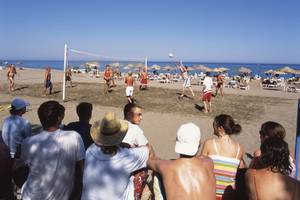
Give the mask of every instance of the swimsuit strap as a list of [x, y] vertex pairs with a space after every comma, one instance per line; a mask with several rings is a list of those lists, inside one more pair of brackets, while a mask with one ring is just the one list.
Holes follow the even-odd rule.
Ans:
[[219, 154], [218, 151], [217, 146], [214, 138], [213, 140], [214, 146], [217, 156]]
[[240, 147], [238, 143], [238, 148], [236, 158], [237, 159], [240, 151]]

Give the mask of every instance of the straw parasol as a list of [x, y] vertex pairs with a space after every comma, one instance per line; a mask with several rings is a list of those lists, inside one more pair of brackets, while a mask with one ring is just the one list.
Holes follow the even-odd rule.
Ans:
[[188, 67], [187, 70], [190, 71], [192, 71], [196, 69], [192, 67]]
[[249, 74], [253, 71], [250, 69], [245, 67], [241, 67], [238, 69], [238, 73], [243, 74]]
[[169, 71], [173, 69], [173, 67], [169, 65], [165, 66], [163, 68], [164, 71]]
[[297, 70], [291, 68], [287, 66], [286, 66], [282, 68], [277, 70], [278, 71], [283, 72], [289, 74], [296, 74]]
[[127, 66], [126, 66], [122, 69], [128, 70], [129, 69], [131, 68]]
[[279, 71], [274, 71], [273, 74], [278, 75], [283, 75], [287, 73], [280, 71]]
[[142, 63], [138, 63], [137, 62], [136, 67], [144, 67], [144, 64]]
[[199, 65], [195, 67], [195, 69], [205, 72], [211, 72], [212, 70], [212, 69], [206, 66], [202, 65]]
[[113, 62], [115, 63], [108, 64], [113, 67], [117, 67], [124, 66], [118, 62]]
[[89, 68], [95, 67], [99, 67], [99, 63], [95, 61], [90, 61], [92, 62], [86, 62], [85, 65], [87, 67], [91, 67]]
[[155, 64], [151, 66], [151, 69], [158, 70], [162, 69], [160, 68], [162, 67], [156, 64]]
[[223, 67], [219, 67], [221, 68], [215, 68], [211, 71], [221, 73], [229, 70], [230, 69]]
[[266, 74], [273, 74], [274, 72], [275, 71], [271, 69], [264, 72]]
[[134, 67], [135, 66], [131, 63], [126, 65], [124, 66], [130, 68]]

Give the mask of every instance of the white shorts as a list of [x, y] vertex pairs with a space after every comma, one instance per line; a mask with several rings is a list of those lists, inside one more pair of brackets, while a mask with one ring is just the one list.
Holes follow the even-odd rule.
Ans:
[[190, 87], [191, 86], [190, 79], [191, 78], [187, 78], [185, 79], [184, 80], [183, 87], [186, 88], [186, 87]]
[[133, 92], [134, 88], [133, 86], [127, 86], [126, 89], [126, 96], [128, 97], [131, 96], [129, 97], [133, 96]]

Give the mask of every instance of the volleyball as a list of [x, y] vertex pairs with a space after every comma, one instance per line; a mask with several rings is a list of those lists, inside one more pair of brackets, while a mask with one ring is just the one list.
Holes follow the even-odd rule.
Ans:
[[173, 57], [173, 53], [169, 53], [169, 58], [172, 58]]

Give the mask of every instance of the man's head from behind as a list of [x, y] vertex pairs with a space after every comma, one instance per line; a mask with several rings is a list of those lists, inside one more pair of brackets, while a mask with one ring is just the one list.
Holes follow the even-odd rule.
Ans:
[[41, 123], [44, 129], [47, 130], [50, 128], [58, 128], [62, 121], [64, 117], [65, 110], [64, 106], [63, 106], [56, 101], [48, 101], [41, 104], [38, 110], [38, 115]]
[[83, 102], [81, 102], [76, 108], [77, 114], [79, 118], [80, 121], [85, 122], [89, 122], [90, 120], [92, 115], [92, 111], [93, 107], [91, 103]]
[[142, 107], [137, 104], [133, 103], [129, 103], [125, 105], [123, 110], [124, 118], [125, 119], [129, 121], [134, 124], [140, 124], [140, 123], [142, 119]]
[[30, 105], [27, 101], [24, 100], [19, 98], [15, 98], [11, 103], [11, 107], [10, 112], [12, 115], [18, 115], [22, 116], [26, 111], [26, 107]]
[[192, 123], [188, 123], [181, 125], [177, 132], [177, 135], [175, 147], [175, 152], [181, 155], [186, 156], [195, 156], [198, 151], [198, 150], [200, 143], [201, 135], [200, 128], [194, 124]]

